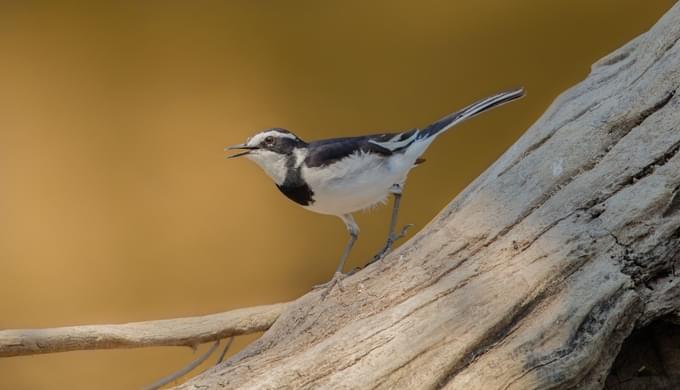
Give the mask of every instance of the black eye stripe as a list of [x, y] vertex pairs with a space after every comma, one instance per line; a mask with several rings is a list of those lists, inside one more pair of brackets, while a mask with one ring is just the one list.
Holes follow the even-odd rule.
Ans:
[[302, 147], [306, 146], [306, 143], [295, 136], [287, 135], [292, 133], [285, 131], [274, 131], [270, 130], [257, 134], [255, 140], [259, 149], [280, 154], [289, 154], [293, 152], [296, 147]]

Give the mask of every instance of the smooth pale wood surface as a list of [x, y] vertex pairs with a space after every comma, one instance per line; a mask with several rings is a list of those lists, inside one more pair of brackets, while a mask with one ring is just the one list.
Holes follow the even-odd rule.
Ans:
[[227, 361], [178, 388], [185, 389], [354, 388], [465, 389], [600, 388], [623, 340], [637, 327], [680, 310], [680, 279], [671, 272], [680, 260], [680, 101], [680, 5], [675, 5], [651, 30], [595, 64], [587, 79], [564, 93], [515, 144], [415, 237], [385, 259], [345, 279], [343, 291], [336, 289], [323, 300], [320, 292], [311, 292], [289, 305], [263, 337]]
[[285, 303], [240, 309], [210, 315], [172, 319], [107, 325], [91, 325], [38, 329], [20, 329], [0, 330], [0, 357], [4, 357], [81, 350], [143, 347], [158, 346], [185, 346], [194, 347], [201, 343], [223, 339], [232, 336], [266, 330], [278, 317], [286, 305]]

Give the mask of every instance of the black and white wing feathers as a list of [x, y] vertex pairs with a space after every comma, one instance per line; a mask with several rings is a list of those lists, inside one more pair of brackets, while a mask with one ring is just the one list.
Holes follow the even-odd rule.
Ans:
[[321, 167], [330, 165], [356, 153], [370, 153], [387, 157], [397, 153], [402, 153], [417, 141], [426, 140], [456, 125], [485, 111], [516, 99], [523, 96], [523, 88], [499, 93], [476, 102], [431, 124], [423, 129], [414, 129], [399, 133], [384, 133], [364, 136], [328, 139], [308, 143], [308, 153], [304, 162], [309, 167]]
[[308, 153], [304, 163], [310, 167], [320, 167], [330, 165], [351, 155], [359, 152], [370, 153], [387, 157], [393, 154], [405, 150], [416, 138], [418, 130], [414, 129], [407, 132], [399, 133], [384, 133], [364, 136], [341, 138], [329, 139], [312, 142], [308, 144]]

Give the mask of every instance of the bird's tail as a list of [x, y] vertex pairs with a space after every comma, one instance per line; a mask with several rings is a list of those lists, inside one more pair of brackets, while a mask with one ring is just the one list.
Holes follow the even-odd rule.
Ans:
[[522, 97], [524, 93], [523, 87], [513, 90], [505, 91], [478, 101], [433, 123], [424, 129], [420, 131], [417, 138], [420, 139], [429, 138], [454, 126], [485, 111]]

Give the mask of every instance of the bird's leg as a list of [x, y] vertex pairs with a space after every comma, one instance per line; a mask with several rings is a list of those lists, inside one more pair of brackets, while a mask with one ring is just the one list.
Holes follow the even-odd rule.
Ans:
[[346, 225], [350, 238], [345, 247], [335, 272], [332, 278], [329, 282], [314, 286], [314, 289], [321, 288], [326, 288], [324, 296], [328, 294], [336, 284], [337, 284], [342, 291], [341, 281], [346, 276], [342, 271], [347, 258], [354, 244], [358, 237], [359, 229], [351, 214], [345, 214], [340, 217]]
[[394, 197], [394, 201], [390, 223], [389, 228], [388, 237], [384, 246], [372, 259], [369, 263], [370, 264], [383, 258], [391, 249], [394, 242], [401, 238], [406, 234], [408, 229], [414, 225], [410, 224], [405, 225], [397, 235], [395, 231], [400, 203], [403, 187], [399, 183], [392, 186], [390, 191]]

